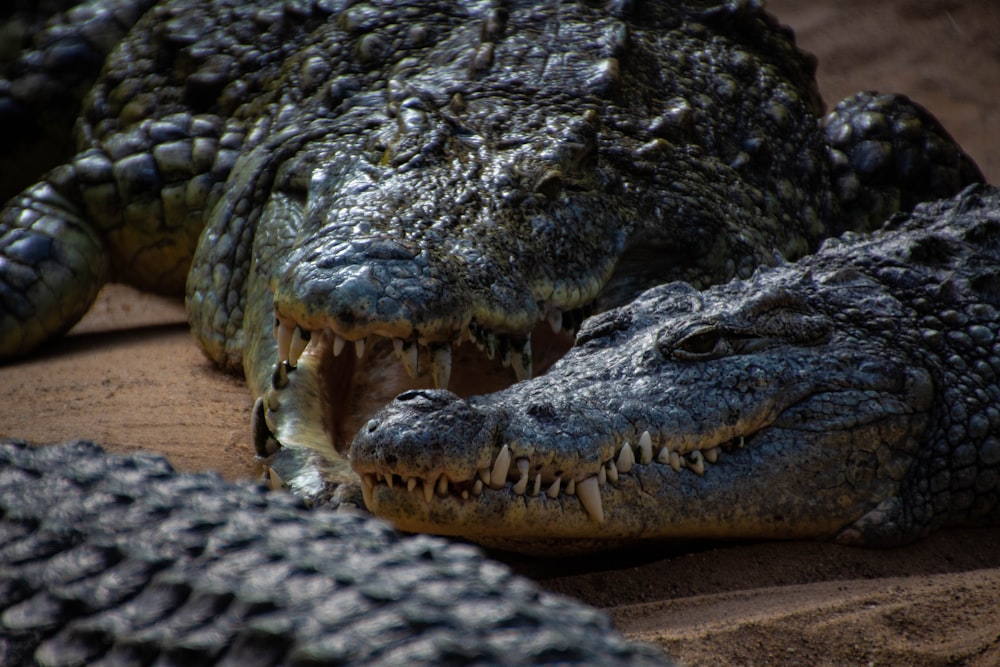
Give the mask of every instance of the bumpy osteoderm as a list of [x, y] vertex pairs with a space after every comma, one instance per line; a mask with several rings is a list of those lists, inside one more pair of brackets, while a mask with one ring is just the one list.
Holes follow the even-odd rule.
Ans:
[[[184, 292], [193, 334], [220, 367], [244, 371], [255, 397], [250, 436], [272, 482], [311, 496], [345, 497], [361, 487], [344, 456], [354, 436], [391, 399], [436, 387], [464, 397], [493, 392], [545, 372], [567, 348], [586, 317], [628, 303], [653, 285], [681, 279], [700, 289], [815, 250], [823, 238], [849, 229], [866, 230], [921, 200], [951, 195], [980, 177], [978, 170], [927, 112], [905, 98], [864, 92], [824, 114], [813, 76], [815, 63], [757, 2], [489, 3], [308, 0], [162, 0], [131, 0], [112, 12], [118, 25], [136, 24], [112, 51], [81, 107], [75, 155], [11, 198], [0, 212], [0, 358], [17, 358], [73, 325], [106, 279], [170, 293]], [[572, 489], [596, 509], [594, 483], [528, 462], [510, 445], [511, 459], [491, 453], [489, 486], [512, 474], [523, 488], [561, 494]], [[636, 461], [661, 445], [656, 432], [631, 426]], [[18, 77], [39, 63], [29, 54], [6, 74], [12, 90], [29, 90]], [[617, 442], [580, 457], [613, 457], [618, 470], [629, 465]], [[80, 32], [46, 29], [85, 42], [92, 32], [78, 12]], [[712, 446], [700, 454], [678, 449], [679, 456], [712, 463]]]
[[545, 375], [492, 395], [463, 399], [444, 391], [405, 393], [371, 420], [355, 439], [349, 454], [371, 509], [406, 529], [465, 535], [484, 542], [529, 549], [572, 549], [574, 540], [614, 543], [645, 538], [766, 537], [834, 537], [843, 542], [880, 546], [910, 541], [943, 524], [1000, 519], [1000, 360], [997, 341], [1000, 330], [1000, 190], [973, 187], [954, 200], [919, 207], [912, 216], [895, 218], [887, 231], [830, 242], [817, 255], [700, 293], [681, 283], [651, 289], [628, 306], [591, 318], [579, 333], [575, 347]]
[[661, 665], [669, 662], [654, 648], [625, 642], [602, 613], [543, 591], [483, 556], [477, 549], [427, 537], [403, 537], [381, 522], [354, 515], [307, 510], [295, 498], [228, 484], [214, 475], [175, 474], [163, 458], [147, 456], [111, 457], [89, 442], [37, 447], [3, 440], [0, 446], [0, 659], [3, 665], [177, 664], [190, 665], [533, 665], [538, 664]]

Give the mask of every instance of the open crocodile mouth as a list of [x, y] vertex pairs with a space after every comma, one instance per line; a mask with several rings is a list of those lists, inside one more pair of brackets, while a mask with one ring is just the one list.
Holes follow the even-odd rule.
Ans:
[[334, 325], [309, 329], [278, 314], [273, 325], [278, 354], [267, 390], [257, 399], [253, 410], [251, 428], [258, 460], [271, 486], [284, 484], [269, 464], [274, 454], [286, 446], [304, 446], [329, 459], [343, 458], [352, 439], [372, 415], [398, 395], [410, 390], [429, 387], [446, 388], [463, 397], [495, 392], [534, 375], [542, 374], [572, 346], [574, 334], [593, 308], [589, 305], [564, 311], [554, 307], [538, 308], [542, 314], [533, 330], [521, 333], [504, 332], [470, 320], [456, 339], [449, 341], [414, 340], [373, 334], [351, 340], [340, 334]]
[[[530, 456], [519, 456], [505, 443], [489, 464], [454, 479], [445, 472], [424, 476], [376, 470], [367, 471], [364, 463], [354, 462], [360, 474], [365, 503], [378, 514], [384, 500], [397, 509], [400, 505], [398, 494], [407, 493], [412, 501], [424, 503], [431, 510], [435, 504], [479, 502], [493, 494], [504, 501], [520, 496], [530, 509], [532, 502], [544, 509], [554, 504], [565, 510], [574, 498], [593, 522], [604, 522], [602, 491], [606, 486], [619, 487], [630, 477], [637, 478], [644, 472], [704, 475], [710, 467], [719, 463], [724, 456], [734, 454], [749, 444], [753, 436], [740, 435], [721, 442], [699, 446], [643, 431], [623, 440], [615, 448], [601, 448], [606, 454], [599, 466], [581, 464], [574, 470], [557, 469], [549, 463], [534, 463]], [[392, 513], [391, 519], [404, 529], [419, 527], [407, 525], [407, 517]]]

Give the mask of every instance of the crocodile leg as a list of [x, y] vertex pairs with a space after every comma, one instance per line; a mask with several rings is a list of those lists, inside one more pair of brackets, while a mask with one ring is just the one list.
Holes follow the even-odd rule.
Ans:
[[820, 123], [830, 163], [833, 192], [839, 202], [840, 214], [836, 219], [842, 226], [831, 230], [833, 236], [848, 230], [874, 230], [897, 211], [909, 211], [920, 202], [953, 196], [967, 184], [984, 181], [982, 173], [935, 118], [922, 107], [904, 96], [866, 92], [861, 92], [840, 102]]

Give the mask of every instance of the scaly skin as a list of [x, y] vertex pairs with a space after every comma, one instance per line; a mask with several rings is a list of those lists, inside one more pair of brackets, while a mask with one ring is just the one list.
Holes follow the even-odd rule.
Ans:
[[[956, 199], [919, 206], [912, 215], [893, 218], [887, 230], [869, 236], [849, 235], [795, 264], [762, 270], [753, 277], [697, 292], [681, 282], [650, 289], [632, 303], [586, 321], [574, 348], [545, 375], [492, 395], [463, 399], [442, 390], [405, 393], [372, 419], [351, 445], [350, 458], [364, 481], [368, 507], [406, 530], [458, 535], [510, 548], [553, 551], [610, 546], [638, 539], [741, 538], [831, 538], [844, 543], [886, 547], [911, 541], [944, 524], [1000, 521], [1000, 215], [1000, 189], [972, 186]], [[415, 492], [406, 491], [410, 478], [417, 480]], [[434, 493], [424, 497], [425, 480]]]
[[35, 665], [253, 665], [257, 666], [356, 665], [669, 665], [657, 649], [626, 642], [602, 613], [546, 592], [474, 549], [426, 536], [404, 537], [380, 521], [342, 513], [308, 510], [294, 497], [226, 483], [213, 474], [176, 474], [161, 456], [110, 456], [86, 442], [40, 447], [0, 440], [0, 663], [8, 667]]
[[[866, 93], [845, 101], [826, 117], [813, 80], [814, 60], [796, 51], [792, 37], [754, 2], [553, 3], [343, 2], [324, 0], [166, 0], [153, 5], [110, 57], [84, 104], [78, 127], [78, 153], [0, 209], [0, 357], [16, 358], [69, 327], [85, 310], [102, 284], [110, 278], [168, 294], [185, 290], [192, 330], [207, 354], [225, 369], [243, 369], [257, 399], [252, 424], [254, 444], [267, 462], [286, 485], [310, 495], [322, 483], [357, 482], [342, 455], [375, 408], [413, 387], [446, 386], [463, 395], [495, 390], [547, 368], [586, 314], [626, 303], [651, 285], [679, 279], [700, 287], [751, 274], [756, 266], [812, 252], [822, 238], [849, 229], [866, 229], [920, 200], [950, 195], [982, 176], [929, 114], [903, 98]], [[453, 359], [453, 346], [471, 338], [489, 353]], [[337, 353], [346, 344], [365, 359]], [[551, 325], [557, 340], [540, 337]]]

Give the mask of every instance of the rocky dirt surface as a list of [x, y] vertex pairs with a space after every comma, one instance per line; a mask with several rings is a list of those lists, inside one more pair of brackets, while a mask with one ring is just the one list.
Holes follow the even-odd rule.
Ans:
[[[858, 550], [829, 544], [796, 542], [711, 546], [691, 545], [675, 550], [644, 550], [545, 565], [516, 559], [511, 563], [551, 588], [606, 609], [629, 636], [657, 643], [687, 665], [1000, 665], [1000, 528], [943, 531], [911, 547], [885, 551]], [[231, 479], [250, 475], [252, 463], [247, 434], [251, 399], [241, 379], [217, 372], [202, 356], [188, 335], [182, 304], [111, 285], [72, 335], [21, 363], [0, 368], [0, 435], [48, 443], [84, 436], [115, 450], [141, 448], [165, 453], [180, 470], [214, 469]], [[1000, 9], [996, 0], [771, 0], [768, 8], [797, 31], [800, 45], [818, 56], [820, 85], [829, 106], [860, 88], [906, 93], [934, 112], [981, 166], [990, 182], [1000, 183]]]

